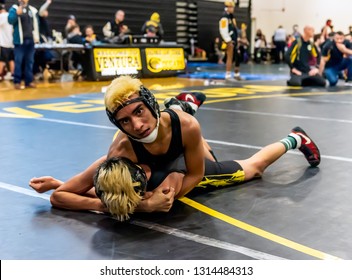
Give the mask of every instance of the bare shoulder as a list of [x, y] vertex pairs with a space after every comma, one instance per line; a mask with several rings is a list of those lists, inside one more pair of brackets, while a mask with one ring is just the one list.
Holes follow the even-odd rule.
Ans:
[[193, 116], [188, 113], [185, 112], [180, 110], [174, 110], [174, 111], [179, 117], [181, 125], [182, 128], [189, 127], [193, 128], [198, 126], [199, 128], [199, 123], [197, 119]]
[[133, 161], [137, 160], [131, 143], [129, 140], [127, 135], [123, 133], [119, 133], [115, 139], [110, 146], [108, 153], [108, 158], [115, 157], [127, 157]]
[[195, 139], [201, 136], [201, 130], [200, 125], [197, 119], [189, 114], [179, 110], [174, 111], [178, 114], [181, 126], [182, 134], [183, 139]]

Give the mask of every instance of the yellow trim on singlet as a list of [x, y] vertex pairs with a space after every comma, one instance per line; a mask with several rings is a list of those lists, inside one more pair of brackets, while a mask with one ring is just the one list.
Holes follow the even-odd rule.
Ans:
[[213, 175], [204, 176], [202, 180], [197, 186], [198, 187], [204, 187], [204, 188], [209, 186], [218, 187], [223, 187], [238, 184], [243, 182], [245, 178], [245, 174], [243, 170], [239, 170], [231, 174], [227, 174]]
[[121, 130], [117, 130], [113, 137], [113, 138], [112, 142], [113, 141], [115, 140], [117, 136], [120, 131]]

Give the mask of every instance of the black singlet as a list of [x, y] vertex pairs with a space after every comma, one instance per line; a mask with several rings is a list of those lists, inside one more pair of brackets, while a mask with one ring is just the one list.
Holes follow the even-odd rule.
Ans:
[[[204, 176], [202, 180], [197, 186], [204, 187], [222, 187], [226, 186], [235, 185], [243, 182], [245, 178], [245, 174], [242, 168], [238, 162], [230, 160], [217, 162], [205, 158], [205, 171]], [[147, 191], [150, 191], [154, 189], [159, 186], [168, 175], [173, 172], [186, 173], [186, 168], [184, 158], [182, 154], [180, 157], [159, 169], [152, 170], [151, 175], [148, 181]]]
[[184, 149], [182, 139], [181, 126], [179, 118], [177, 114], [173, 111], [169, 109], [166, 109], [162, 112], [166, 112], [170, 115], [171, 121], [172, 134], [170, 144], [168, 150], [165, 154], [159, 155], [153, 155], [144, 147], [143, 143], [134, 140], [130, 138], [131, 143], [134, 151], [137, 157], [138, 164], [146, 164], [151, 168], [152, 172], [155, 170], [161, 169], [177, 159], [181, 155], [184, 153]]

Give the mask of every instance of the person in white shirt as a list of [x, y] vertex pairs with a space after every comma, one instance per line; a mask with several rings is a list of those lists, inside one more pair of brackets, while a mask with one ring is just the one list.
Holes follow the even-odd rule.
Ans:
[[285, 62], [284, 61], [284, 57], [286, 45], [286, 32], [281, 24], [275, 32], [273, 37], [273, 41], [276, 48], [275, 55], [275, 63]]
[[6, 68], [10, 74], [14, 74], [14, 58], [13, 47], [14, 49], [13, 40], [13, 27], [9, 24], [7, 19], [8, 17], [8, 12], [7, 12], [4, 4], [1, 4], [0, 7], [0, 81], [3, 80], [6, 73]]

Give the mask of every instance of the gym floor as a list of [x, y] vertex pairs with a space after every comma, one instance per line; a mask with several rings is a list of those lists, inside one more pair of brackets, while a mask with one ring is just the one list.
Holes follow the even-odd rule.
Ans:
[[[50, 193], [39, 195], [27, 185], [32, 177], [50, 175], [65, 181], [87, 167], [97, 158], [106, 153], [116, 130], [105, 115], [102, 90], [110, 82], [71, 82], [39, 83], [38, 88], [15, 91], [9, 81], [0, 82], [0, 202], [1, 208], [0, 259], [11, 260], [155, 260], [222, 260], [287, 259], [291, 260], [352, 259], [352, 204], [349, 200], [352, 193], [351, 184], [352, 150], [348, 141], [352, 138], [351, 88], [343, 86], [343, 80], [336, 88], [290, 88], [286, 86], [287, 68], [282, 65], [243, 65], [242, 72], [249, 79], [237, 82], [186, 76], [157, 79], [143, 79], [144, 84], [156, 95], [161, 104], [166, 97], [177, 95], [181, 91], [202, 90], [208, 97], [196, 116], [202, 127], [203, 134], [220, 160], [245, 159], [266, 145], [286, 137], [293, 127], [301, 126], [318, 145], [322, 155], [322, 161], [318, 168], [311, 168], [300, 151], [289, 152], [267, 169], [263, 177], [241, 185], [218, 189], [196, 189], [185, 198], [177, 200], [169, 213], [135, 214], [129, 222], [121, 223], [106, 215], [90, 212], [76, 212], [52, 208], [49, 199]], [[198, 73], [218, 71], [199, 64], [194, 70]]]

